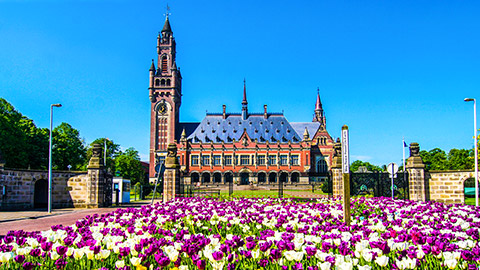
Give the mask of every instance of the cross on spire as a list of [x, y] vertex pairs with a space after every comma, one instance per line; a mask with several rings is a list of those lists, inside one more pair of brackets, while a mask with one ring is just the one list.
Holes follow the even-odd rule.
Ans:
[[168, 4], [167, 3], [166, 9], [166, 13], [164, 14], [168, 20], [169, 14], [170, 16], [169, 10], [170, 12], [170, 8]]

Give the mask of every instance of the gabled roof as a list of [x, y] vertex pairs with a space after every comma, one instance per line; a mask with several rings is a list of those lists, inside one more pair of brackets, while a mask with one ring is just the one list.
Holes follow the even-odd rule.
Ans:
[[311, 140], [316, 133], [320, 126], [320, 123], [318, 122], [292, 122], [291, 125], [298, 135], [299, 134], [303, 134], [305, 130], [306, 127], [308, 132], [310, 137]]
[[243, 120], [240, 114], [230, 114], [224, 119], [221, 114], [218, 115], [207, 115], [192, 133], [187, 132], [188, 136], [188, 140], [194, 143], [204, 142], [212, 142], [216, 143], [223, 142], [229, 143], [235, 140], [238, 142], [245, 130], [252, 141], [256, 139], [260, 142], [268, 142], [272, 143], [279, 142], [298, 142], [302, 140], [298, 134], [283, 115], [269, 115], [266, 120], [262, 114], [254, 115], [248, 115], [247, 119]]

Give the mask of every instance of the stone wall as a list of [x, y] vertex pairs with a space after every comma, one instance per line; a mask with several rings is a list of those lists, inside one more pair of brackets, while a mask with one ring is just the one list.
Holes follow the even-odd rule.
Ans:
[[474, 171], [430, 171], [426, 173], [426, 178], [429, 183], [430, 200], [451, 204], [452, 203], [465, 203], [464, 188], [464, 181], [470, 178], [474, 178]]
[[[47, 197], [48, 191], [48, 171], [33, 170], [5, 169], [0, 167], [0, 209], [6, 210], [11, 209], [25, 209], [34, 208], [36, 203], [42, 205]], [[52, 173], [53, 180], [52, 199], [53, 207], [74, 207], [74, 202], [72, 195], [79, 197], [82, 192], [81, 188], [82, 182], [78, 179], [85, 179], [81, 176], [86, 172], [68, 171], [57, 171]]]

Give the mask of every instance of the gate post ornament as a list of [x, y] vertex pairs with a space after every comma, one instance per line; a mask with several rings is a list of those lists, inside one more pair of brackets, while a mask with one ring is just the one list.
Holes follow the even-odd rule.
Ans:
[[167, 148], [167, 156], [165, 160], [165, 167], [168, 168], [179, 168], [180, 166], [180, 165], [177, 158], [177, 147], [175, 143], [170, 143]]

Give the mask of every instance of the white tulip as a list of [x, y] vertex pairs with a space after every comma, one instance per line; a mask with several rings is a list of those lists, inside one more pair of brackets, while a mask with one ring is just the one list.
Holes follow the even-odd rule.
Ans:
[[389, 258], [389, 257], [383, 255], [381, 256], [376, 258], [375, 261], [377, 264], [383, 267], [384, 267], [388, 264]]

